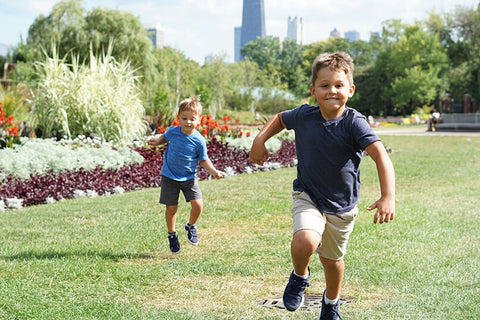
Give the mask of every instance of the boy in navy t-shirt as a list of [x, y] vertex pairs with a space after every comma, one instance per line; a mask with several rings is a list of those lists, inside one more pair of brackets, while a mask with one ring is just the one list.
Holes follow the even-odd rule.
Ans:
[[178, 205], [179, 191], [183, 192], [186, 201], [191, 203], [191, 208], [189, 220], [185, 226], [188, 242], [194, 245], [198, 245], [198, 239], [196, 223], [203, 210], [203, 204], [202, 195], [196, 177], [196, 169], [198, 163], [210, 173], [216, 179], [226, 176], [224, 172], [216, 170], [208, 156], [206, 142], [204, 138], [196, 129], [200, 122], [202, 107], [197, 96], [182, 101], [179, 105], [178, 121], [181, 125], [170, 127], [167, 132], [158, 138], [151, 139], [147, 142], [153, 146], [169, 143], [164, 155], [162, 171], [162, 179], [160, 203], [166, 205], [166, 219], [170, 249], [172, 253], [180, 253], [180, 245], [175, 227]]
[[309, 90], [319, 106], [303, 105], [297, 108], [277, 114], [268, 122], [254, 140], [250, 153], [250, 157], [254, 163], [262, 164], [270, 158], [264, 142], [285, 128], [294, 130], [298, 163], [297, 176], [293, 183], [293, 206], [292, 210], [293, 226], [293, 238], [291, 244], [291, 254], [294, 269], [291, 274], [283, 296], [283, 303], [288, 310], [295, 311], [303, 304], [305, 287], [309, 286], [309, 262], [314, 252], [318, 253], [324, 269], [326, 284], [319, 320], [335, 320], [340, 317], [338, 309], [341, 284], [345, 268], [343, 258], [358, 210], [357, 206], [360, 188], [360, 164], [364, 149], [376, 163], [381, 190], [381, 198], [366, 209], [377, 209], [373, 221], [382, 223], [392, 221], [395, 215], [395, 177], [393, 165], [380, 139], [369, 126], [364, 116], [355, 110], [346, 106], [347, 100], [353, 96], [355, 88], [353, 81], [353, 61], [348, 54], [342, 52], [321, 54], [315, 60], [312, 67], [312, 82]]

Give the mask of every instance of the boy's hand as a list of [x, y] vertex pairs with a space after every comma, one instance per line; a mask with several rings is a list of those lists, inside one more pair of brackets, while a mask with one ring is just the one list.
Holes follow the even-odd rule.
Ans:
[[255, 143], [255, 140], [250, 151], [249, 156], [253, 163], [257, 164], [262, 165], [269, 159], [269, 153], [264, 144], [260, 143]]
[[217, 170], [216, 172], [217, 173], [212, 175], [215, 179], [219, 179], [225, 177], [226, 175], [226, 173], [222, 171]]
[[393, 199], [385, 198], [381, 198], [373, 204], [366, 208], [370, 211], [376, 209], [377, 209], [374, 216], [374, 224], [376, 224], [378, 220], [379, 224], [386, 223], [394, 219], [395, 215], [395, 200]]
[[159, 143], [158, 139], [154, 138], [153, 138], [151, 139], [150, 139], [147, 141], [148, 145], [153, 146], [157, 146]]

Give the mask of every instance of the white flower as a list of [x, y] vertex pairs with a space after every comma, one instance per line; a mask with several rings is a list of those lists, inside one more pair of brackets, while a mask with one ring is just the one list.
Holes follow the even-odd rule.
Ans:
[[91, 197], [93, 198], [98, 196], [98, 193], [94, 190], [86, 190], [86, 195], [87, 197]]
[[245, 169], [245, 173], [250, 174], [254, 171], [253, 170], [250, 166], [246, 166]]
[[73, 197], [76, 198], [82, 198], [87, 196], [86, 192], [82, 190], [75, 190], [73, 193]]
[[125, 189], [120, 186], [117, 186], [113, 188], [112, 192], [115, 194], [121, 194], [125, 192]]
[[13, 198], [7, 198], [6, 200], [6, 204], [7, 208], [12, 209], [21, 209], [23, 206], [23, 199], [19, 199], [15, 197]]
[[6, 211], [6, 206], [3, 200], [0, 200], [0, 212], [2, 212]]
[[236, 174], [234, 169], [231, 167], [226, 167], [224, 170], [226, 177], [234, 176]]
[[51, 204], [56, 202], [56, 200], [52, 197], [47, 197], [45, 200], [45, 204]]

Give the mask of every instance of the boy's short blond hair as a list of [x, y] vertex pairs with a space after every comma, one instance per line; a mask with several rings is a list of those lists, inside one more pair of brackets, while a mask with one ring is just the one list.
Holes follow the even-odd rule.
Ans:
[[339, 70], [344, 71], [348, 78], [350, 85], [354, 84], [353, 80], [353, 76], [354, 66], [353, 60], [350, 55], [344, 52], [337, 52], [333, 53], [324, 53], [317, 56], [314, 61], [312, 65], [312, 85], [315, 86], [315, 82], [317, 78], [318, 72], [321, 69], [327, 67], [333, 71]]
[[182, 100], [179, 105], [179, 110], [178, 112], [179, 114], [184, 111], [191, 111], [194, 115], [199, 116], [202, 114], [202, 110], [203, 108], [200, 102], [200, 96], [194, 96], [196, 97], [192, 97]]

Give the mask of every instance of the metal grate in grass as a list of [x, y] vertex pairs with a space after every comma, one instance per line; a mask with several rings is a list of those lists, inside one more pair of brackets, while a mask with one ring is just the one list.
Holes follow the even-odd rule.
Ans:
[[[300, 309], [303, 310], [321, 309], [322, 302], [322, 298], [323, 294], [313, 293], [306, 293], [304, 297], [305, 297], [304, 303]], [[273, 308], [285, 309], [282, 299], [283, 294], [279, 294], [265, 299], [257, 300], [257, 304], [264, 307]], [[340, 300], [340, 305], [346, 304], [352, 302], [353, 299], [349, 298], [343, 298], [343, 296]]]

